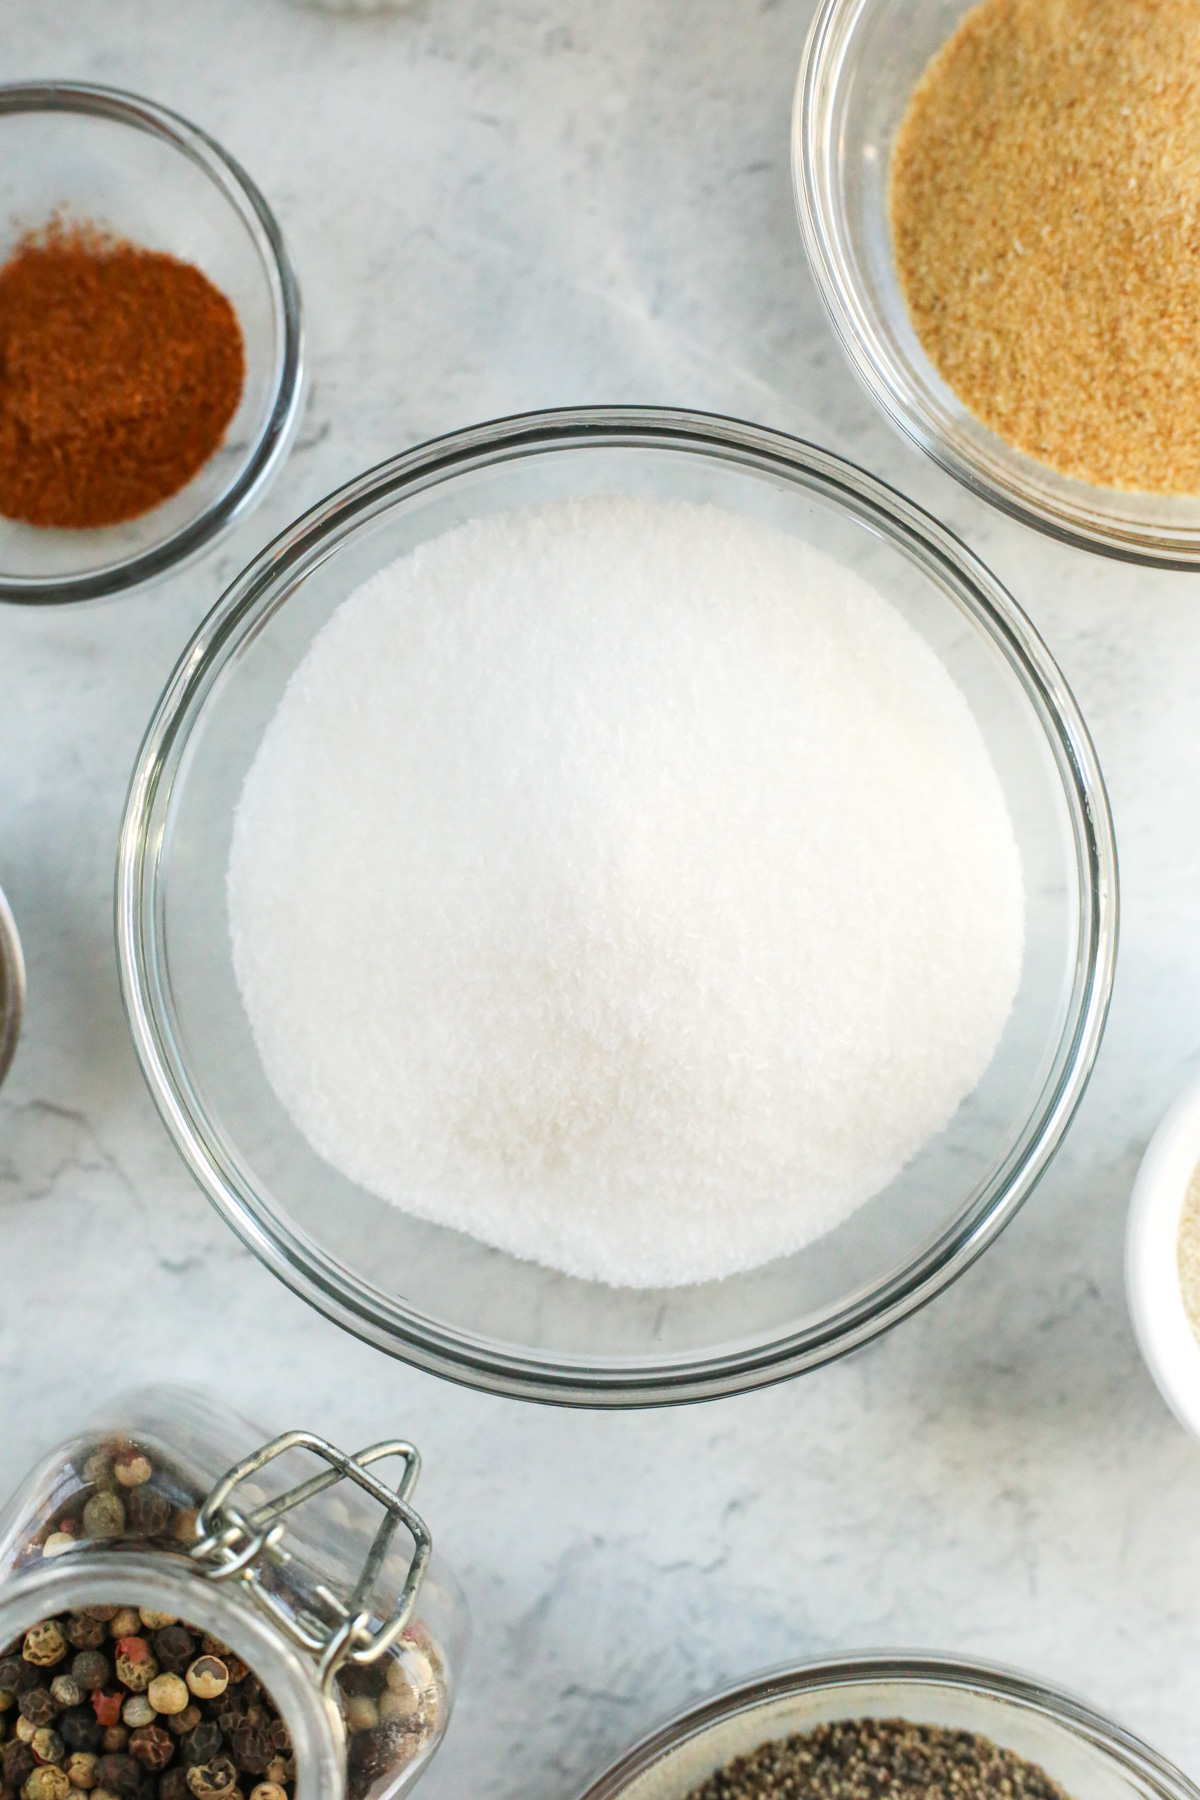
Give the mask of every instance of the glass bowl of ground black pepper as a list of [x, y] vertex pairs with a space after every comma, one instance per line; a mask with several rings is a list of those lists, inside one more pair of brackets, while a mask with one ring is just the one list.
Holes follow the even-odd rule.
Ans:
[[998, 1791], [1029, 1800], [1196, 1800], [1198, 1790], [1182, 1773], [1137, 1738], [1072, 1696], [1030, 1677], [1000, 1667], [926, 1655], [880, 1652], [833, 1658], [768, 1672], [686, 1711], [632, 1748], [590, 1786], [580, 1800], [762, 1800], [783, 1793], [802, 1793], [813, 1800], [868, 1800], [884, 1791], [894, 1800], [922, 1800], [930, 1793], [953, 1793], [961, 1800], [988, 1800]]
[[[1102, 1033], [1116, 950], [1116, 861], [1101, 775], [1067, 686], [1015, 603], [959, 542], [901, 497], [827, 452], [737, 421], [632, 408], [567, 411], [489, 423], [396, 457], [334, 495], [272, 544], [229, 590], [184, 653], [152, 719], [133, 775], [118, 855], [116, 928], [126, 1014], [153, 1097], [187, 1164], [224, 1217], [273, 1271], [329, 1316], [387, 1352], [492, 1391], [592, 1407], [691, 1401], [789, 1377], [857, 1347], [933, 1298], [991, 1243], [1046, 1169], [1083, 1091]], [[944, 814], [928, 797], [959, 764], [921, 700], [929, 681], [971, 768], [993, 768], [933, 877], [908, 852]], [[932, 1063], [926, 1046], [977, 992], [985, 959], [1002, 1002], [981, 1043], [969, 1021]], [[884, 758], [859, 754], [894, 704], [904, 712], [897, 747], [935, 745], [897, 789]], [[970, 867], [972, 889], [945, 932], [916, 922]], [[845, 695], [839, 740], [810, 748], [794, 735]], [[934, 1088], [946, 1101], [897, 1154], [890, 1134]], [[843, 635], [859, 606], [878, 624], [858, 650]], [[1007, 816], [999, 835], [970, 836], [999, 796]], [[286, 1059], [316, 1078], [293, 1099]], [[898, 919], [904, 945], [865, 949]], [[882, 833], [904, 866], [881, 876]], [[907, 674], [880, 672], [901, 641]], [[834, 634], [809, 642], [816, 606]]]
[[1063, 542], [1162, 567], [1200, 568], [1200, 349], [1191, 174], [1198, 134], [1190, 94], [1195, 16], [1185, 4], [1159, 9], [1149, 30], [1121, 0], [1077, 0], [1050, 10], [1032, 0], [910, 4], [908, 0], [823, 0], [810, 32], [797, 86], [793, 124], [793, 175], [802, 232], [818, 287], [850, 364], [896, 427], [975, 493]]
[[300, 419], [303, 369], [301, 311], [296, 278], [274, 217], [246, 173], [205, 133], [148, 99], [86, 84], [49, 82], [0, 86], [0, 600], [49, 605], [116, 595], [178, 567], [258, 503], [282, 463]]

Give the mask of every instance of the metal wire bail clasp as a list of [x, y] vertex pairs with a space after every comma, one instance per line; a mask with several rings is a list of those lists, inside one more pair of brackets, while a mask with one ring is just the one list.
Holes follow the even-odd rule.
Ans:
[[[189, 1553], [213, 1581], [239, 1580], [246, 1583], [256, 1604], [295, 1642], [317, 1659], [320, 1684], [329, 1693], [336, 1671], [346, 1660], [363, 1665], [377, 1661], [396, 1643], [412, 1615], [432, 1553], [432, 1534], [408, 1501], [420, 1473], [420, 1456], [414, 1446], [399, 1440], [382, 1442], [350, 1456], [313, 1433], [294, 1431], [278, 1436], [229, 1470], [214, 1486], [197, 1513], [196, 1540]], [[344, 1479], [353, 1482], [380, 1503], [385, 1513], [348, 1602], [317, 1582], [310, 1592], [338, 1622], [331, 1627], [297, 1596], [289, 1605], [263, 1583], [264, 1566], [293, 1560], [282, 1546], [284, 1515]], [[229, 1501], [239, 1485], [290, 1450], [309, 1450], [329, 1465], [327, 1469], [245, 1514]], [[373, 1626], [370, 1602], [379, 1574], [401, 1523], [413, 1538], [414, 1552], [395, 1611], [386, 1623]], [[369, 1466], [391, 1456], [401, 1458], [405, 1467], [394, 1492], [372, 1473]]]

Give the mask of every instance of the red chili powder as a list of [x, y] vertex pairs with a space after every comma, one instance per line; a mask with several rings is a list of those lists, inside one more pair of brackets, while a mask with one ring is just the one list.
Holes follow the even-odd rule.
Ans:
[[0, 271], [0, 514], [41, 526], [75, 528], [102, 527], [142, 515], [185, 486], [218, 448], [238, 407], [246, 374], [242, 331], [231, 303], [197, 268], [174, 257], [111, 239], [92, 226], [55, 224], [22, 240]]

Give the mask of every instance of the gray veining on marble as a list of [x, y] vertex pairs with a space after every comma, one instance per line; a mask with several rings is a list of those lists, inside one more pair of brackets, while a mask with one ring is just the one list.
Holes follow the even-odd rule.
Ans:
[[[1020, 1664], [1083, 1692], [1200, 1776], [1195, 1674], [1200, 1651], [1200, 1452], [1169, 1418], [1139, 1361], [1123, 1305], [1120, 1240], [1132, 1172], [1157, 1120], [1200, 1056], [1200, 578], [1140, 573], [1062, 550], [987, 512], [891, 435], [844, 367], [808, 278], [793, 219], [787, 151], [791, 87], [809, 13], [807, 0], [421, 0], [402, 10], [353, 17], [263, 0], [7, 0], [0, 16], [0, 78], [70, 75], [139, 89], [199, 122], [244, 162], [280, 214], [304, 284], [314, 383], [301, 441], [267, 504], [208, 560], [176, 582], [128, 600], [58, 615], [0, 609], [0, 875], [22, 930], [29, 966], [28, 1029], [0, 1103], [0, 1488], [101, 1395], [147, 1377], [202, 1378], [272, 1425], [306, 1423], [345, 1443], [402, 1430], [424, 1447], [424, 1506], [470, 1594], [477, 1629], [449, 1741], [420, 1791], [429, 1800], [563, 1800], [626, 1742], [688, 1699], [777, 1659], [880, 1642], [962, 1651]], [[847, 1362], [771, 1392], [676, 1413], [564, 1415], [469, 1394], [383, 1360], [306, 1310], [242, 1252], [184, 1175], [143, 1088], [119, 1008], [111, 935], [112, 864], [119, 812], [141, 729], [178, 650], [230, 576], [281, 525], [341, 481], [397, 448], [481, 418], [545, 404], [652, 400], [741, 414], [812, 437], [856, 458], [948, 519], [1014, 589], [1061, 660], [1093, 728], [1110, 784], [1124, 871], [1124, 941], [1109, 1037], [1075, 1130], [1043, 1187], [992, 1253], [925, 1314]]]

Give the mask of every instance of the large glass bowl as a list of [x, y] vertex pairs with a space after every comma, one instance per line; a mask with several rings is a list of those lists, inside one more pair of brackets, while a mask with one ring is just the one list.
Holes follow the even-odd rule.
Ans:
[[40, 228], [56, 215], [101, 226], [113, 235], [194, 264], [226, 295], [240, 318], [247, 370], [240, 404], [222, 445], [182, 490], [139, 518], [98, 529], [63, 531], [0, 518], [0, 600], [57, 604], [118, 594], [183, 565], [259, 502], [283, 461], [302, 415], [303, 353], [299, 287], [278, 226], [260, 192], [241, 168], [204, 132], [149, 100], [107, 88], [69, 81], [0, 85], [0, 263], [23, 233]]
[[810, 32], [797, 83], [792, 136], [793, 177], [800, 224], [814, 275], [843, 349], [867, 388], [895, 425], [953, 475], [984, 498], [1062, 541], [1151, 565], [1200, 568], [1200, 495], [1172, 497], [1120, 492], [1068, 478], [1015, 449], [972, 416], [931, 364], [913, 329], [895, 270], [888, 210], [889, 165], [895, 136], [918, 78], [976, 0], [822, 0]]
[[4, 894], [0, 890], [0, 1085], [4, 1080], [15, 1056], [23, 1018], [26, 976], [22, 949], [15, 921]]
[[1200, 1792], [1184, 1775], [1138, 1739], [1070, 1695], [1024, 1675], [998, 1667], [924, 1655], [878, 1652], [837, 1658], [770, 1672], [718, 1695], [673, 1720], [634, 1747], [589, 1787], [580, 1800], [682, 1800], [712, 1772], [763, 1744], [828, 1723], [864, 1717], [897, 1718], [981, 1735], [1043, 1768], [1073, 1800], [1200, 1800]]
[[[526, 1397], [611, 1405], [697, 1399], [775, 1380], [839, 1356], [914, 1310], [964, 1270], [1009, 1220], [1046, 1167], [1082, 1093], [1102, 1034], [1116, 948], [1116, 859], [1103, 783], [1086, 730], [1060, 672], [1009, 594], [951, 534], [902, 498], [839, 458], [775, 433], [725, 420], [640, 408], [549, 413], [485, 425], [401, 455], [345, 487], [275, 540], [230, 588], [186, 649], [152, 719], [133, 775], [118, 855], [116, 922], [123, 994], [136, 1047], [157, 1105], [190, 1169], [238, 1234], [283, 1280], [332, 1318], [386, 1351], [478, 1386]], [[406, 551], [464, 520], [541, 500], [618, 491], [715, 503], [811, 541], [868, 578], [931, 645], [972, 705], [1004, 787], [1023, 858], [1027, 891], [1026, 954], [1016, 1007], [990, 1069], [947, 1128], [886, 1191], [804, 1252], [719, 1282], [662, 1291], [626, 1291], [570, 1278], [407, 1215], [345, 1179], [308, 1147], [266, 1082], [233, 976], [224, 890], [234, 808], [266, 725], [315, 635], [354, 587]]]

